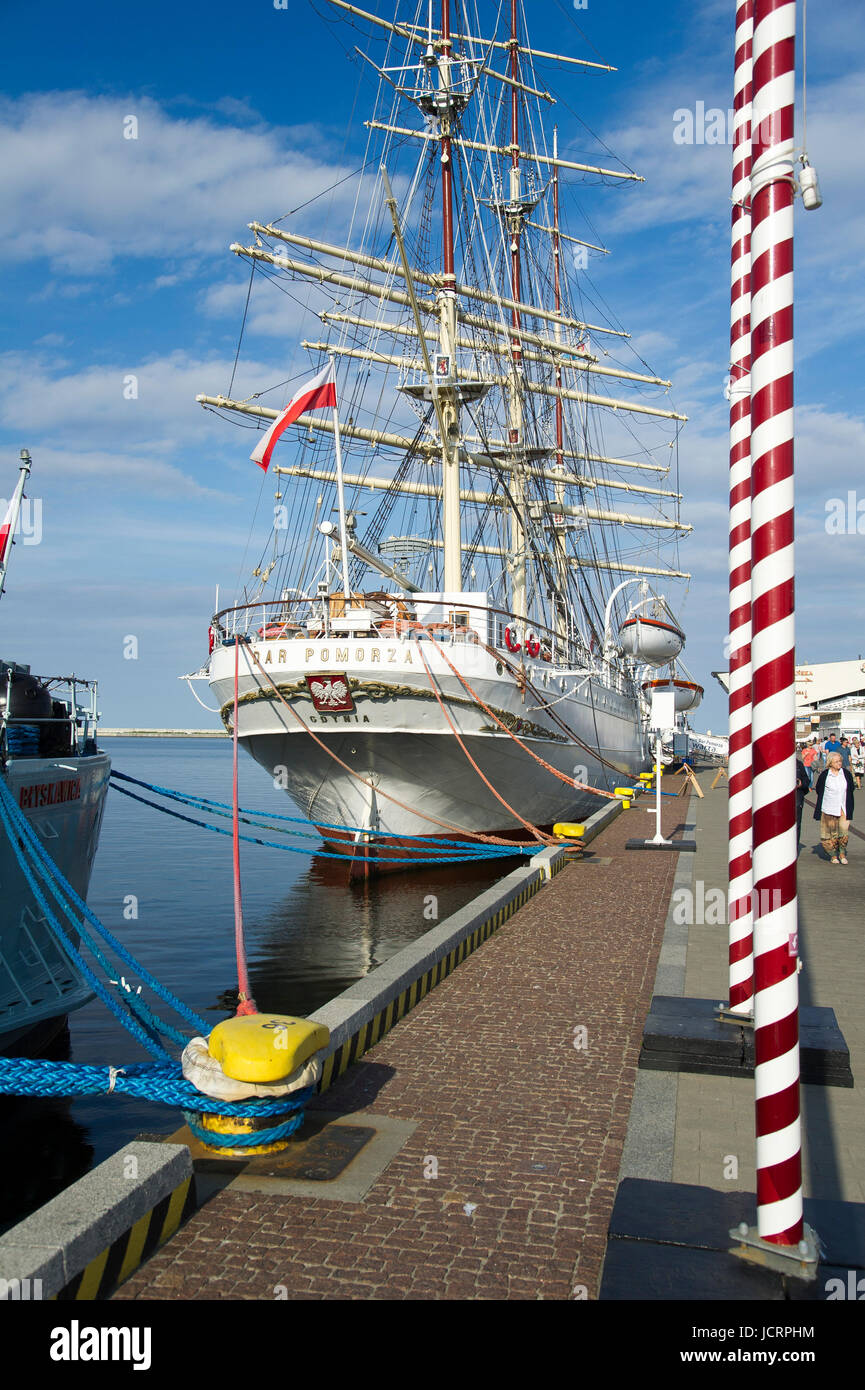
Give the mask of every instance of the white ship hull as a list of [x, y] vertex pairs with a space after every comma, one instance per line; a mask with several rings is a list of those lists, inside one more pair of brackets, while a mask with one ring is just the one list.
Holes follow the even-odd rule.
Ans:
[[[91, 992], [49, 930], [44, 913], [19, 864], [14, 849], [4, 834], [0, 838], [0, 1047], [6, 1049], [47, 1020], [59, 1019], [88, 1001]], [[79, 757], [10, 759], [4, 782], [64, 877], [82, 898], [86, 898], [100, 831], [110, 771], [110, 759], [102, 753]]]
[[[512, 675], [486, 649], [456, 642], [440, 650], [430, 641], [351, 640], [259, 642], [240, 651], [238, 739], [316, 825], [366, 832], [374, 837], [437, 836], [482, 833], [525, 833], [525, 821], [539, 828], [598, 809], [602, 798], [573, 788], [574, 780], [609, 790], [645, 766], [637, 700], [615, 689], [540, 662], [526, 664], [528, 686], [522, 695]], [[209, 680], [227, 726], [233, 712], [235, 647], [223, 645], [211, 657]], [[314, 698], [307, 678], [322, 685], [337, 678], [348, 685], [353, 709], [331, 713]], [[525, 745], [500, 728], [450, 669], [449, 659], [479, 698]], [[554, 776], [537, 759], [544, 759], [569, 781]], [[437, 690], [457, 733], [451, 728], [435, 694]]]

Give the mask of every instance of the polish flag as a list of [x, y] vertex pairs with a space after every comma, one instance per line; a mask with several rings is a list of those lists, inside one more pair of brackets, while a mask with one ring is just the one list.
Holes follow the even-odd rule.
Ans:
[[300, 387], [285, 410], [275, 419], [249, 458], [267, 472], [274, 448], [287, 427], [309, 410], [336, 406], [337, 402], [333, 362], [329, 361], [327, 365], [313, 378]]
[[8, 506], [6, 515], [0, 528], [0, 563], [4, 562], [9, 545], [11, 537], [13, 511], [15, 502], [14, 496]]

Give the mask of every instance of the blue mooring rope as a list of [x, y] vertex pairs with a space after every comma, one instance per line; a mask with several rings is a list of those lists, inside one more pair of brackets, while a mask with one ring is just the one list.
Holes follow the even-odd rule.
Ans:
[[[434, 837], [399, 836], [405, 840], [425, 846], [429, 844], [460, 846], [462, 853], [439, 856], [427, 855], [408, 857], [397, 857], [377, 851], [381, 864], [442, 864], [472, 862], [537, 854], [545, 845], [525, 845], [503, 846], [440, 840]], [[162, 806], [111, 782], [115, 791], [174, 818], [221, 835], [230, 837], [232, 832]], [[225, 803], [210, 802], [203, 798], [188, 798], [180, 793], [148, 784], [122, 774], [112, 772], [112, 779], [116, 776], [160, 795], [167, 796], [189, 806], [202, 809], [206, 806], [211, 814], [224, 814], [215, 808]], [[354, 860], [357, 855], [307, 849], [264, 840], [259, 837], [240, 835], [240, 840], [296, 854], [316, 853], [318, 857], [344, 861]], [[293, 834], [307, 838], [321, 839], [320, 835], [312, 836], [299, 831], [282, 831], [278, 827], [268, 826], [274, 833]], [[274, 817], [301, 824], [312, 824], [297, 817]], [[332, 827], [350, 831], [352, 827]], [[242, 818], [247, 824], [260, 824]], [[270, 814], [263, 812], [252, 812], [251, 814]]]
[[[176, 790], [149, 783], [112, 769], [111, 777], [136, 785], [152, 792], [188, 805], [211, 808], [220, 808], [231, 814], [234, 808], [229, 804], [199, 796], [189, 796]], [[270, 820], [282, 821], [307, 826], [317, 831], [315, 838], [320, 838], [320, 829], [332, 829], [352, 833], [364, 834], [369, 833], [368, 828], [325, 822], [312, 822], [307, 818], [245, 808], [239, 808], [241, 815], [254, 816], [265, 816]], [[446, 840], [436, 836], [400, 836], [414, 843], [428, 843], [434, 846], [439, 845], [466, 847], [466, 841]]]
[[[303, 1120], [302, 1110], [313, 1091], [311, 1086], [274, 1100], [254, 1098], [239, 1102], [217, 1101], [203, 1094], [182, 1076], [181, 1067], [158, 1041], [161, 1034], [184, 1046], [189, 1038], [158, 1017], [138, 995], [130, 992], [119, 1001], [91, 969], [68, 932], [81, 937], [110, 979], [112, 966], [84, 924], [84, 918], [123, 961], [173, 1009], [206, 1035], [209, 1026], [149, 973], [88, 908], [46, 853], [0, 776], [0, 823], [20, 868], [56, 942], [122, 1025], [158, 1060], [151, 1064], [131, 1064], [123, 1068], [99, 1067], [26, 1058], [0, 1058], [0, 1093], [39, 1096], [118, 1094], [150, 1100], [182, 1109], [198, 1137], [215, 1146], [237, 1148], [271, 1144], [293, 1132]], [[197, 1130], [188, 1112], [261, 1118], [295, 1112], [291, 1119], [271, 1128], [224, 1138]], [[70, 925], [67, 931], [51, 906], [38, 880], [50, 893]]]
[[[0, 778], [0, 816], [8, 833], [10, 820], [16, 829], [18, 837], [26, 843], [35, 857], [40, 874], [70, 921], [76, 934], [80, 935], [90, 944], [89, 936], [81, 921], [76, 919], [63, 896], [64, 891], [77, 911], [129, 967], [175, 1012], [186, 1019], [198, 1032], [207, 1032], [208, 1024], [148, 971], [97, 917], [64, 877], [9, 794], [4, 782]], [[9, 836], [25, 874], [27, 870], [16, 845], [14, 836]], [[170, 1036], [173, 1031], [154, 1015], [154, 1022]], [[67, 949], [76, 950], [64, 935], [63, 944]], [[186, 1045], [187, 1035], [176, 1034], [176, 1039]]]
[[190, 1114], [186, 1112], [185, 1117], [188, 1126], [194, 1137], [209, 1147], [224, 1148], [249, 1148], [273, 1144], [297, 1131], [305, 1118], [302, 1113], [293, 1116], [284, 1123], [265, 1130], [258, 1130], [246, 1133], [221, 1134], [199, 1126]]
[[118, 1094], [147, 1100], [199, 1114], [264, 1117], [283, 1114], [299, 1109], [312, 1095], [314, 1088], [309, 1086], [283, 1097], [259, 1098], [234, 1102], [212, 1098], [199, 1091], [181, 1075], [179, 1065], [170, 1060], [165, 1064], [135, 1063], [121, 1068], [61, 1062], [46, 1063], [44, 1059], [0, 1058], [0, 1091], [11, 1075], [22, 1088], [15, 1093], [46, 1097]]

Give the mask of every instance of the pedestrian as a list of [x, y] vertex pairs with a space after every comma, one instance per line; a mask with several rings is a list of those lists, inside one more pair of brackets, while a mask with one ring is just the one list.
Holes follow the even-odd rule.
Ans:
[[834, 751], [829, 754], [829, 766], [817, 779], [814, 818], [820, 821], [820, 836], [823, 847], [832, 864], [847, 864], [847, 849], [850, 823], [853, 819], [854, 801], [854, 786], [852, 773], [843, 768], [840, 752]]
[[797, 857], [801, 844], [801, 831], [802, 811], [806, 795], [810, 788], [810, 773], [804, 762], [803, 758], [796, 758], [796, 794], [797, 816]]
[[812, 740], [802, 749], [801, 759], [805, 767], [808, 774], [808, 781], [809, 789], [812, 784], [813, 778], [815, 771], [815, 763], [819, 756], [819, 751], [816, 745], [816, 740]]
[[841, 739], [841, 745], [840, 750], [842, 758], [842, 765], [845, 770], [851, 770], [851, 754], [852, 750], [848, 739], [846, 736]]
[[851, 754], [851, 771], [856, 781], [856, 785], [857, 789], [861, 789], [861, 781], [863, 773], [865, 773], [865, 745], [858, 739], [854, 742]]

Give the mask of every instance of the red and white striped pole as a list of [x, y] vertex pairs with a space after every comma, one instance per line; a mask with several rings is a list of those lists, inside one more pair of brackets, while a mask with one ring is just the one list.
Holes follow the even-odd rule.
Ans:
[[729, 595], [729, 802], [728, 806], [729, 1002], [731, 1012], [750, 1015], [753, 1008], [752, 816], [751, 713], [751, 388], [750, 376], [751, 248], [751, 212], [750, 208], [753, 0], [739, 0], [736, 15], [734, 83], [734, 138], [732, 196], [730, 358]]
[[753, 45], [751, 314], [752, 586], [752, 670], [753, 830], [757, 1189], [758, 1235], [778, 1246], [797, 1245], [803, 1236], [802, 1207], [798, 1025], [795, 761], [793, 397], [793, 265], [795, 0], [755, 0]]

